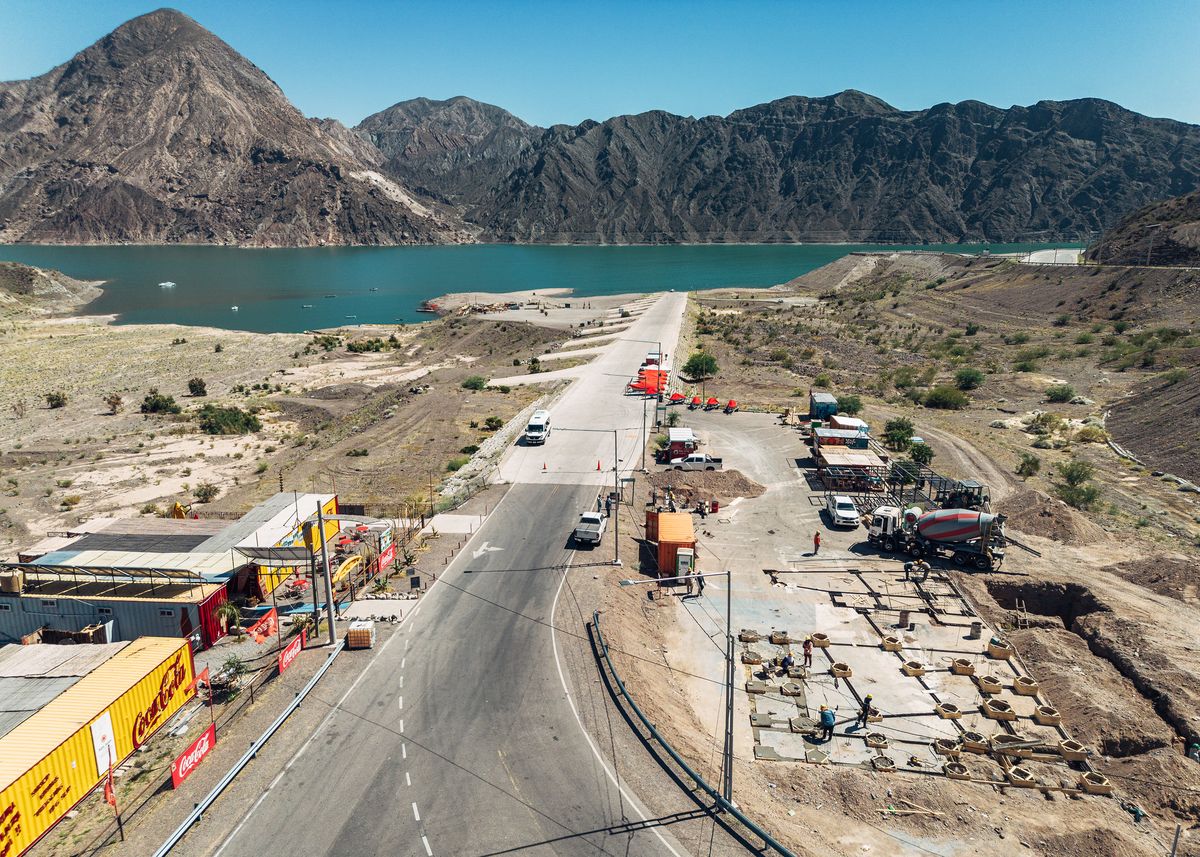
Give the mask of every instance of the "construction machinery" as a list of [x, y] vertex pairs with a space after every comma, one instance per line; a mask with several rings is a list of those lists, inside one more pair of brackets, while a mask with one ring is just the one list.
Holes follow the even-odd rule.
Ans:
[[1005, 516], [971, 509], [940, 509], [924, 512], [918, 507], [879, 506], [872, 515], [868, 540], [888, 552], [903, 552], [915, 558], [928, 557], [950, 558], [959, 567], [972, 567], [986, 571], [998, 569], [1002, 563], [1008, 543], [1004, 529]]

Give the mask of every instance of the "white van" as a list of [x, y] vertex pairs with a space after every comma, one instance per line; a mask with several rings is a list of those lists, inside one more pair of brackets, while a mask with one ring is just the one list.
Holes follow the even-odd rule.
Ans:
[[532, 415], [523, 436], [527, 445], [540, 445], [545, 443], [551, 432], [551, 422], [550, 413], [545, 410], [537, 410]]

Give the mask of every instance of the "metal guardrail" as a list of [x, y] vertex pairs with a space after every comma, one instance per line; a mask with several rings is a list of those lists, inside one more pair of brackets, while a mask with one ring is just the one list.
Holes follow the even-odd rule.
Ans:
[[602, 657], [615, 683], [618, 692], [653, 738], [669, 754], [672, 759], [719, 808], [730, 815], [765, 843], [764, 847], [783, 857], [796, 857], [793, 853], [741, 812], [736, 806], [725, 799], [718, 790], [709, 784], [688, 764], [645, 716], [625, 687], [610, 658], [608, 648], [600, 628], [599, 611], [594, 611], [592, 623]]
[[284, 710], [231, 769], [222, 778], [206, 797], [202, 799], [182, 823], [154, 853], [154, 857], [165, 857], [179, 842], [187, 832], [229, 785], [298, 707], [332, 664], [335, 658], [343, 649], [345, 644], [343, 639], [337, 643], [324, 663]]

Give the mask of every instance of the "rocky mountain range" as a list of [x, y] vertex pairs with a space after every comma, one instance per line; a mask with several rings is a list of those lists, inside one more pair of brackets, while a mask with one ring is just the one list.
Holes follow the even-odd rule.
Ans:
[[369, 118], [354, 129], [386, 154], [385, 169], [398, 179], [452, 203], [494, 240], [594, 243], [741, 241], [919, 241], [1072, 239], [1101, 231], [1129, 209], [1200, 186], [1200, 126], [1141, 116], [1109, 102], [1090, 99], [1000, 109], [978, 102], [939, 105], [922, 111], [900, 111], [867, 94], [851, 91], [824, 98], [789, 97], [729, 114], [698, 119], [658, 111], [547, 129], [532, 127], [499, 108], [465, 99], [405, 101]]
[[855, 90], [823, 98], [789, 97], [722, 116], [692, 118], [659, 111], [547, 128], [531, 126], [503, 109], [466, 98], [403, 101], [348, 129], [337, 121], [304, 118], [265, 73], [190, 18], [165, 8], [131, 20], [66, 63], [35, 79], [0, 84], [0, 242], [132, 243], [228, 243], [256, 246], [431, 243], [470, 241], [585, 243], [1033, 240], [1072, 239], [1097, 234], [1131, 210], [1200, 188], [1200, 126], [1143, 116], [1093, 98], [1002, 109], [971, 101], [905, 112]]
[[1086, 255], [1089, 259], [1106, 264], [1116, 264], [1178, 266], [1200, 266], [1200, 190], [1188, 194], [1149, 205], [1124, 217], [1095, 244], [1088, 248]]
[[173, 10], [161, 10], [133, 19], [57, 68], [32, 80], [0, 84], [0, 239], [7, 242], [132, 243], [187, 242], [253, 245], [386, 244], [458, 241], [465, 237], [453, 216], [447, 220], [378, 170], [383, 158], [375, 149], [337, 123], [307, 120], [261, 70], [191, 19]]

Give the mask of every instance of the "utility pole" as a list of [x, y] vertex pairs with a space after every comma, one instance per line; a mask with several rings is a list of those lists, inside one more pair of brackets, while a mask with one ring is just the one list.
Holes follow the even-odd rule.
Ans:
[[614, 446], [614, 479], [615, 501], [614, 505], [615, 511], [614, 554], [613, 566], [622, 566], [619, 556], [620, 540], [620, 514], [621, 498], [619, 482], [618, 434], [617, 430], [613, 430]]
[[328, 644], [333, 645], [336, 639], [335, 618], [335, 610], [333, 598], [333, 591], [328, 556], [328, 545], [324, 530], [323, 510], [318, 505], [318, 529], [321, 546], [322, 562], [327, 605], [328, 637]]

